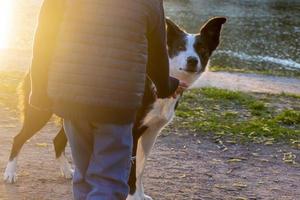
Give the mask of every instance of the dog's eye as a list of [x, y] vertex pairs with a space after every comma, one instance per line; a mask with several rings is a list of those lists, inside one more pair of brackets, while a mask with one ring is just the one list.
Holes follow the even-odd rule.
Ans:
[[205, 53], [206, 51], [206, 49], [201, 45], [197, 45], [196, 48], [200, 53]]
[[178, 47], [178, 50], [183, 51], [185, 50], [185, 46], [182, 45]]

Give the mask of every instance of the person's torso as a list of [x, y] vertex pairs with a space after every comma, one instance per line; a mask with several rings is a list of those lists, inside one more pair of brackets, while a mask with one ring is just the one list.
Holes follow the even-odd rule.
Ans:
[[87, 105], [96, 106], [128, 108], [136, 108], [140, 105], [143, 94], [147, 60], [147, 30], [149, 19], [153, 13], [153, 8], [147, 0], [66, 0], [63, 19], [60, 25], [56, 46], [49, 72], [48, 91], [49, 96], [56, 101], [73, 102]]

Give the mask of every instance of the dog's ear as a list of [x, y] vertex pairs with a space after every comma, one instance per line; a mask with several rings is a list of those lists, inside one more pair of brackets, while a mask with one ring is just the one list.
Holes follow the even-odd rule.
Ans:
[[168, 18], [166, 18], [167, 34], [169, 36], [181, 34], [184, 32], [182, 29], [171, 20]]
[[219, 44], [220, 39], [220, 35], [222, 27], [222, 25], [228, 20], [224, 17], [216, 17], [207, 21], [202, 27], [200, 31], [200, 35], [205, 45], [211, 52], [215, 50]]

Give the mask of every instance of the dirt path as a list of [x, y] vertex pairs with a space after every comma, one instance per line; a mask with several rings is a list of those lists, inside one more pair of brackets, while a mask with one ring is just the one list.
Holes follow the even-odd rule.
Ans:
[[[150, 158], [146, 169], [145, 184], [146, 191], [156, 200], [194, 200], [253, 199], [300, 200], [300, 165], [290, 165], [283, 162], [282, 157], [285, 152], [293, 152], [297, 157], [296, 161], [299, 162], [300, 152], [288, 146], [282, 145], [265, 146], [259, 145], [233, 145], [227, 144], [228, 151], [222, 151], [210, 137], [193, 136], [185, 133], [172, 132], [165, 133], [160, 137]], [[19, 178], [17, 183], [13, 185], [6, 184], [0, 181], [0, 200], [71, 200], [71, 182], [60, 177], [58, 165], [55, 161], [53, 148], [50, 142], [58, 129], [51, 122], [41, 133], [26, 143], [19, 160]], [[0, 106], [0, 146], [0, 169], [3, 173], [7, 160], [12, 139], [20, 127], [16, 114]], [[36, 145], [39, 143], [47, 143], [47, 146]], [[69, 149], [66, 155], [70, 156]]]
[[274, 93], [276, 94], [284, 92], [287, 93], [300, 94], [300, 79], [293, 78], [272, 76], [264, 75], [253, 74], [239, 73], [217, 72], [206, 72], [194, 86], [195, 87], [208, 87], [206, 86], [235, 90], [256, 92], [267, 93]]

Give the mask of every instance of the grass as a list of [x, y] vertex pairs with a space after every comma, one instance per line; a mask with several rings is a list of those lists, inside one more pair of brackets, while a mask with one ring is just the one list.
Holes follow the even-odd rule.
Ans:
[[10, 108], [12, 109], [16, 109], [17, 107], [18, 102], [17, 95], [17, 88], [23, 77], [24, 73], [25, 72], [15, 71], [2, 71], [0, 74], [0, 78], [1, 82], [0, 87], [0, 103], [5, 105], [5, 106]]
[[205, 88], [201, 89], [196, 89], [186, 92], [177, 110], [177, 117], [172, 125], [198, 133], [212, 133], [218, 136], [229, 136], [238, 141], [268, 142], [273, 141], [296, 141], [300, 142], [300, 98], [295, 95], [291, 95], [283, 94], [279, 95], [261, 94], [252, 94], [232, 91], [214, 88]]
[[300, 112], [292, 110], [285, 110], [285, 111], [281, 113], [277, 116], [276, 115], [276, 119], [277, 121], [287, 125], [295, 125], [300, 124]]
[[222, 71], [230, 72], [249, 73], [253, 73], [267, 75], [282, 76], [289, 77], [300, 78], [300, 70], [296, 70], [280, 69], [252, 69], [235, 67], [223, 66], [211, 66], [210, 69], [210, 71], [215, 71], [213, 72]]

